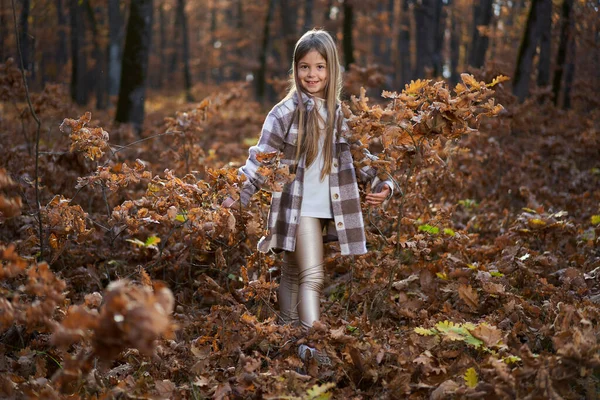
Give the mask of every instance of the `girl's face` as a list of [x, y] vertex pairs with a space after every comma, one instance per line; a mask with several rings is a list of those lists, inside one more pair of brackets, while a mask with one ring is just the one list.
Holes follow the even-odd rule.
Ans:
[[323, 57], [317, 50], [312, 50], [297, 62], [297, 75], [304, 91], [316, 97], [324, 98], [328, 80], [328, 76], [326, 60]]

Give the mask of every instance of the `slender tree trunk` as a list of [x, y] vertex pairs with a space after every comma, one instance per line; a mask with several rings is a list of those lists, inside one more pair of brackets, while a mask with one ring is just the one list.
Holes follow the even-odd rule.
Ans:
[[[392, 56], [393, 38], [393, 34], [388, 37], [384, 37], [385, 44], [383, 53], [383, 57], [382, 64], [385, 65], [392, 65]], [[390, 28], [394, 26], [394, 8], [395, 0], [388, 0], [387, 11], [388, 21], [388, 25]]]
[[344, 62], [345, 68], [348, 72], [350, 65], [354, 63], [354, 54], [353, 56], [354, 49], [352, 32], [354, 23], [353, 6], [350, 0], [346, 0], [343, 4], [343, 14], [344, 18], [343, 23], [343, 42], [342, 44], [344, 56]]
[[220, 50], [214, 46], [219, 41], [219, 37], [217, 35], [217, 22], [218, 19], [217, 10], [218, 12], [217, 5], [213, 2], [212, 8], [210, 14], [210, 33], [211, 37], [210, 44], [210, 51], [212, 56], [211, 61], [209, 64], [210, 72], [210, 76], [215, 83], [220, 83], [221, 79], [221, 72], [219, 68], [217, 68]]
[[5, 0], [0, 0], [0, 63], [3, 63], [7, 57], [8, 52], [5, 48], [5, 41], [7, 37], [8, 31], [8, 20], [5, 14]]
[[513, 81], [513, 93], [522, 103], [529, 93], [529, 85], [532, 68], [533, 59], [536, 51], [536, 47], [538, 39], [538, 20], [539, 4], [541, 0], [532, 0], [531, 7], [528, 17], [523, 37], [519, 49], [516, 68]]
[[161, 68], [159, 68], [158, 75], [158, 87], [162, 88], [165, 82], [166, 72], [166, 68], [162, 67], [167, 65], [166, 62], [166, 45], [167, 41], [166, 32], [167, 23], [166, 19], [165, 2], [163, 1], [159, 7], [159, 44], [158, 49]]
[[457, 10], [453, 8], [451, 16], [452, 21], [450, 23], [450, 81], [452, 85], [456, 85], [459, 81], [459, 75], [458, 66], [460, 55], [460, 51], [461, 29], [457, 14]]
[[418, 78], [422, 78], [426, 77], [426, 69], [434, 73], [434, 46], [436, 14], [436, 0], [425, 0], [415, 5], [414, 10], [415, 22], [417, 27], [416, 38], [416, 55], [417, 57], [415, 71], [414, 75]]
[[565, 65], [565, 80], [563, 98], [563, 106], [566, 110], [571, 108], [571, 94], [575, 72], [575, 60], [577, 52], [576, 49], [577, 44], [574, 33], [575, 32], [574, 19], [570, 17], [569, 36], [569, 41], [567, 46], [568, 52], [567, 61]]
[[285, 45], [285, 63], [291, 63], [291, 62], [293, 56], [296, 39], [296, 14], [290, 5], [290, 0], [280, 0], [280, 5], [282, 28], [283, 37]]
[[22, 0], [22, 7], [20, 16], [19, 20], [20, 42], [22, 57], [22, 63], [21, 67], [25, 70], [31, 71], [30, 58], [30, 41], [28, 30], [29, 26], [30, 6], [30, 0]]
[[432, 55], [433, 71], [433, 76], [436, 77], [442, 75], [443, 65], [443, 60], [442, 55], [444, 43], [444, 32], [446, 15], [443, 5], [443, 0], [435, 0], [434, 5], [434, 19], [432, 43], [433, 51]]
[[256, 78], [256, 91], [257, 97], [260, 101], [264, 100], [266, 89], [266, 61], [269, 48], [270, 38], [270, 27], [276, 0], [269, 0], [268, 5], [267, 12], [263, 29], [263, 39], [261, 49], [259, 56], [259, 67]]
[[57, 78], [62, 76], [62, 71], [68, 60], [67, 35], [66, 28], [67, 30], [67, 19], [64, 12], [64, 7], [63, 0], [56, 0], [55, 4], [57, 13], [58, 35], [58, 48], [56, 53], [57, 71]]
[[539, 32], [540, 48], [538, 64], [538, 68], [537, 85], [540, 87], [547, 87], [550, 83], [551, 50], [552, 22], [552, 0], [540, 0], [539, 17]]
[[123, 17], [120, 9], [119, 0], [108, 0], [109, 37], [108, 50], [108, 74], [109, 78], [108, 85], [108, 91], [109, 95], [118, 95], [121, 76], [122, 50], [122, 41], [124, 33], [123, 24], [124, 26]]
[[304, 3], [304, 23], [303, 27], [304, 32], [303, 33], [313, 28], [313, 0], [305, 0]]
[[482, 26], [489, 29], [493, 14], [493, 0], [478, 0], [473, 8], [474, 15], [473, 20], [473, 25], [472, 44], [469, 59], [469, 65], [476, 68], [481, 68], [484, 64], [489, 41], [488, 35], [482, 35], [477, 27]]
[[560, 35], [559, 47], [557, 54], [556, 69], [553, 80], [553, 87], [552, 87], [555, 106], [559, 104], [559, 96], [563, 79], [563, 74], [565, 70], [566, 63], [567, 47], [571, 34], [570, 29], [572, 16], [573, 0], [563, 0], [562, 9]]
[[243, 0], [237, 0], [237, 16], [236, 14], [237, 21], [236, 25], [238, 36], [235, 50], [236, 54], [236, 64], [232, 73], [232, 79], [237, 81], [238, 80], [245, 78], [243, 71], [244, 65], [243, 67], [244, 52], [242, 46], [238, 43], [243, 39], [244, 23]]
[[105, 54], [101, 45], [102, 40], [100, 36], [99, 24], [94, 13], [90, 0], [86, 0], [85, 3], [86, 11], [93, 37], [93, 51], [95, 63], [94, 78], [92, 83], [94, 87], [96, 95], [96, 108], [100, 110], [106, 109], [108, 105], [108, 98], [107, 94], [108, 86], [108, 80], [106, 71], [107, 61]]
[[399, 89], [409, 82], [413, 79], [410, 54], [410, 18], [408, 0], [400, 0], [402, 4], [401, 7], [401, 12], [399, 20], [400, 25], [398, 42], [399, 64], [399, 79], [398, 83]]
[[140, 135], [144, 118], [144, 107], [148, 62], [151, 43], [153, 0], [131, 0], [129, 19], [127, 25], [125, 46], [123, 54], [122, 69], [122, 77], [120, 85], [119, 96], [115, 120], [119, 122], [132, 123]]
[[85, 48], [85, 26], [82, 13], [83, 6], [79, 0], [70, 0], [71, 52], [71, 76], [70, 93], [73, 101], [80, 105], [86, 105], [88, 101], [87, 94], [87, 89], [85, 85], [86, 67], [87, 62]]
[[183, 64], [184, 80], [186, 95], [186, 101], [190, 102], [194, 101], [191, 91], [192, 87], [192, 82], [190, 70], [190, 58], [189, 39], [188, 34], [187, 19], [185, 13], [185, 0], [178, 0], [178, 7], [179, 19], [181, 23], [182, 48]]

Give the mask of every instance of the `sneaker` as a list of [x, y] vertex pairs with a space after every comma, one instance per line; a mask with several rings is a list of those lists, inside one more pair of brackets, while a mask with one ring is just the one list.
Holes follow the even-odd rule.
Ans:
[[330, 359], [325, 352], [322, 352], [304, 344], [301, 344], [298, 348], [298, 354], [300, 359], [304, 361], [308, 361], [311, 359], [315, 359], [318, 365], [325, 365], [329, 366], [332, 364]]

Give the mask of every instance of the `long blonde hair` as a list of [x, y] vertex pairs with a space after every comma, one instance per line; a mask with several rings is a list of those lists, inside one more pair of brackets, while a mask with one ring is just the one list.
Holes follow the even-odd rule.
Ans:
[[302, 154], [306, 154], [306, 167], [310, 166], [318, 154], [320, 130], [319, 125], [320, 116], [316, 106], [309, 112], [305, 109], [303, 96], [310, 96], [303, 91], [298, 76], [298, 62], [311, 51], [315, 50], [325, 59], [328, 76], [327, 83], [325, 87], [325, 105], [328, 117], [325, 126], [325, 139], [323, 151], [324, 161], [324, 166], [321, 173], [321, 180], [330, 173], [333, 159], [333, 137], [336, 105], [339, 103], [342, 86], [342, 76], [337, 48], [333, 39], [328, 32], [318, 29], [314, 29], [305, 33], [296, 43], [292, 63], [290, 82], [290, 87], [286, 99], [297, 93], [298, 101], [297, 113], [298, 117], [298, 142], [296, 157], [297, 163]]

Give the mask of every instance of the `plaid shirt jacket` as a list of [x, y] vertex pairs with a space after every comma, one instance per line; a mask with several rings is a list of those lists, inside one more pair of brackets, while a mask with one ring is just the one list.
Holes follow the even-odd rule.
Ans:
[[[335, 114], [338, 123], [334, 124], [334, 156], [330, 177], [330, 194], [334, 218], [328, 222], [327, 233], [323, 240], [328, 241], [339, 240], [341, 255], [359, 255], [367, 252], [363, 218], [361, 209], [358, 185], [349, 143], [344, 134], [348, 128], [338, 103]], [[239, 198], [244, 207], [248, 204], [251, 196], [262, 188], [266, 178], [256, 172], [262, 164], [256, 159], [257, 154], [265, 152], [281, 152], [280, 164], [290, 164], [292, 172], [295, 160], [298, 132], [297, 117], [292, 121], [298, 101], [298, 95], [294, 94], [291, 98], [285, 100], [276, 105], [268, 114], [263, 125], [261, 135], [257, 144], [249, 149], [249, 156], [244, 166], [239, 169], [247, 178], [242, 187]], [[265, 253], [272, 249], [291, 251], [295, 250], [297, 226], [300, 220], [305, 166], [305, 157], [301, 156], [295, 171], [295, 180], [283, 186], [282, 192], [273, 192], [268, 219], [267, 231], [258, 244], [258, 250]], [[358, 171], [360, 180], [367, 182], [376, 179], [376, 170], [371, 167], [366, 167]], [[315, 105], [313, 99], [309, 97], [305, 101], [306, 110], [311, 110]], [[393, 191], [393, 183], [388, 181], [378, 183], [377, 191], [385, 182]], [[365, 151], [365, 157], [375, 158], [371, 154]]]

